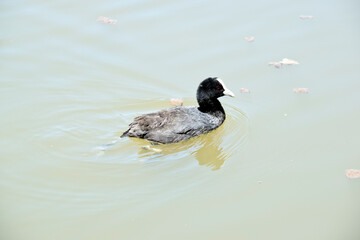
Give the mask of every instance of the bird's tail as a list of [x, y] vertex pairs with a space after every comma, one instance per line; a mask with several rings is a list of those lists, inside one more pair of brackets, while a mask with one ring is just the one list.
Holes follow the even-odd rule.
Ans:
[[128, 135], [128, 133], [130, 129], [129, 129], [123, 133], [120, 137], [121, 138], [129, 136]]

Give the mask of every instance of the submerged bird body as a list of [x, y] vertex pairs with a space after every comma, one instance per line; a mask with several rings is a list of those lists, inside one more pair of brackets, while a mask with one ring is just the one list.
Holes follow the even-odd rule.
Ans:
[[217, 98], [225, 95], [234, 96], [234, 94], [226, 88], [223, 82], [218, 78], [208, 78], [201, 82], [197, 91], [197, 99], [200, 107], [185, 107], [181, 106], [163, 110], [157, 112], [146, 114], [136, 117], [132, 123], [129, 126], [128, 130], [123, 133], [122, 137], [128, 136], [129, 137], [143, 138], [152, 141], [162, 143], [172, 143], [182, 141], [217, 128], [225, 121], [225, 113], [223, 108]]

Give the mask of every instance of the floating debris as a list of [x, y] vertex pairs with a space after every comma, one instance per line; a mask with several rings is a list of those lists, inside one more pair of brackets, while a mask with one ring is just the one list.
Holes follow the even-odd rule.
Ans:
[[244, 39], [248, 42], [253, 42], [255, 39], [256, 38], [252, 36], [250, 37], [245, 37]]
[[282, 58], [284, 59], [280, 61], [281, 64], [286, 65], [297, 65], [300, 63], [298, 62], [297, 61], [285, 58]]
[[269, 62], [268, 65], [272, 65], [277, 68], [279, 68], [283, 65], [297, 65], [300, 63], [298, 62], [297, 61], [285, 58], [284, 57], [281, 61], [275, 62]]
[[356, 169], [349, 169], [345, 171], [345, 173], [347, 177], [347, 178], [352, 179], [360, 178], [360, 170]]
[[309, 20], [313, 18], [313, 16], [301, 15], [300, 14], [299, 18], [305, 20]]
[[160, 149], [154, 148], [149, 145], [145, 145], [147, 146], [142, 146], [143, 149], [155, 152], [155, 153], [159, 153], [163, 151]]
[[170, 104], [174, 106], [183, 106], [183, 100], [181, 99], [170, 99]]
[[240, 88], [240, 92], [245, 93], [250, 93], [250, 90], [245, 88]]
[[97, 21], [101, 21], [107, 24], [116, 24], [117, 22], [117, 20], [111, 19], [108, 18], [103, 16], [99, 16], [97, 19]]
[[307, 88], [295, 88], [294, 87], [293, 92], [298, 93], [309, 93], [309, 89]]
[[270, 62], [267, 64], [272, 65], [277, 68], [280, 68], [281, 67], [281, 63], [279, 62]]

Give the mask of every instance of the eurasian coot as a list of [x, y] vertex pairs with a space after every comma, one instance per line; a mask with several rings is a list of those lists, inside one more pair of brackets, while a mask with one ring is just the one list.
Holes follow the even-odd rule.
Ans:
[[121, 137], [125, 137], [126, 136], [146, 139], [154, 142], [165, 143], [173, 143], [188, 139], [217, 128], [225, 121], [225, 112], [221, 104], [217, 98], [227, 95], [232, 97], [236, 96], [231, 91], [226, 88], [222, 80], [216, 77], [209, 77], [201, 82], [197, 90], [197, 99], [199, 107], [192, 106], [188, 107], [181, 106], [163, 110], [156, 112], [142, 115], [135, 118], [133, 122], [129, 125], [129, 129], [125, 131]]

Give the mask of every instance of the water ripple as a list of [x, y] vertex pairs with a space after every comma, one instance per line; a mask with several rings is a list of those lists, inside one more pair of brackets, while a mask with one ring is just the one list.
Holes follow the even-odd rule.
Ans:
[[[199, 165], [206, 166], [213, 170], [217, 170], [221, 168], [227, 159], [228, 159], [238, 151], [246, 138], [249, 127], [247, 115], [235, 107], [225, 105], [227, 113], [227, 118], [223, 125], [213, 131], [188, 140], [187, 141], [171, 144], [150, 145], [148, 141], [142, 139], [128, 138], [118, 140], [114, 140], [108, 144], [94, 148], [99, 151], [93, 153], [98, 155], [98, 158], [92, 158], [92, 161], [103, 162], [126, 164], [141, 162], [151, 164], [156, 163], [170, 168], [172, 163], [182, 160], [186, 161], [189, 157], [196, 159]], [[133, 113], [126, 112], [122, 113], [130, 117]], [[143, 107], [131, 105], [136, 109]], [[121, 129], [126, 129], [126, 124]], [[183, 165], [184, 169], [189, 166]], [[118, 155], [122, 155], [120, 160]]]

